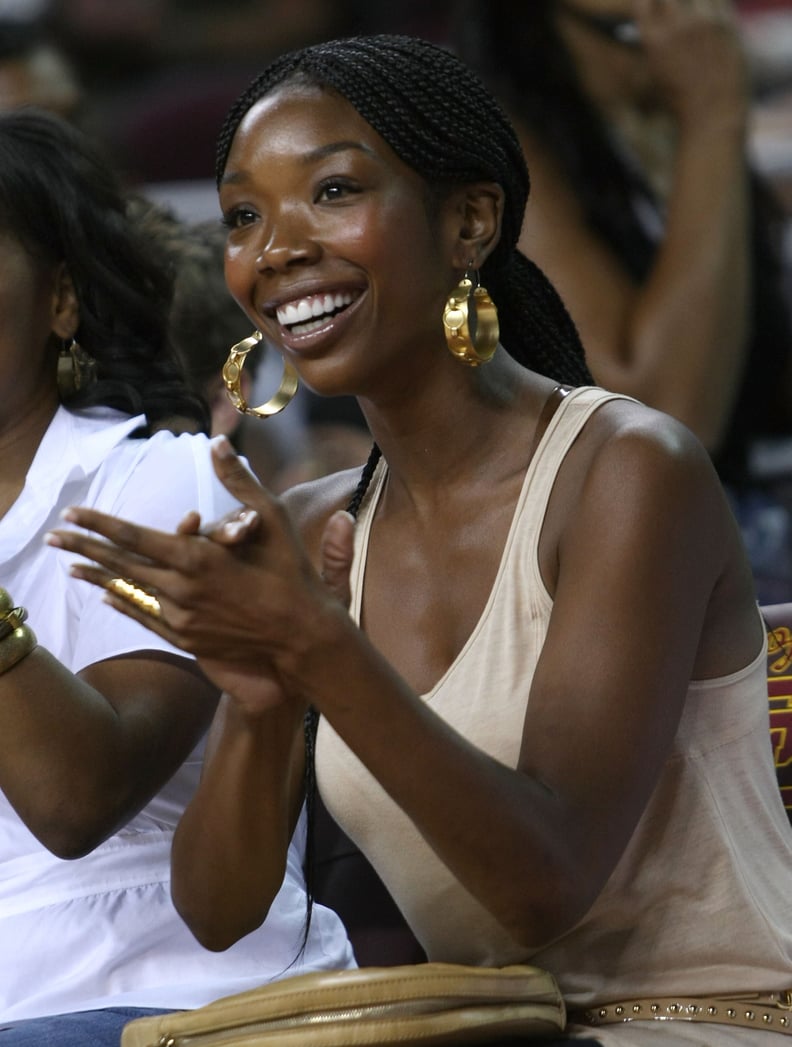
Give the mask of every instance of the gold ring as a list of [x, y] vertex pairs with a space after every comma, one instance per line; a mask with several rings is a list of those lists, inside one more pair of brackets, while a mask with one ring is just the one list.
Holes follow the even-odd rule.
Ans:
[[145, 590], [120, 577], [109, 580], [105, 587], [109, 591], [136, 607], [140, 611], [155, 619], [160, 619], [162, 615], [161, 604], [157, 598]]

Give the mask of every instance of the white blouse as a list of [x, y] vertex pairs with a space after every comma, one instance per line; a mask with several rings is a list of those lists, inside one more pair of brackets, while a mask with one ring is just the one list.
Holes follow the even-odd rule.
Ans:
[[[190, 1008], [300, 970], [353, 966], [354, 960], [340, 919], [319, 905], [314, 908], [309, 939], [301, 953], [306, 907], [303, 873], [304, 829], [302, 822], [290, 847], [285, 881], [264, 926], [220, 955], [202, 949], [179, 918], [170, 900], [169, 863], [173, 830], [200, 777], [202, 742], [155, 798], [119, 832], [85, 858], [67, 862], [53, 856], [32, 835], [0, 792], [0, 1021], [110, 1006]], [[72, 555], [42, 543], [46, 531], [65, 526], [59, 515], [66, 506], [82, 504], [170, 532], [189, 509], [197, 509], [206, 522], [220, 517], [236, 504], [214, 475], [206, 437], [161, 432], [146, 440], [129, 437], [144, 421], [103, 408], [76, 413], [60, 408], [43, 439], [18, 500], [0, 522], [0, 583], [27, 612], [39, 642], [74, 672], [101, 660], [135, 651], [164, 650], [185, 657], [153, 633], [104, 604], [102, 590], [68, 575]]]

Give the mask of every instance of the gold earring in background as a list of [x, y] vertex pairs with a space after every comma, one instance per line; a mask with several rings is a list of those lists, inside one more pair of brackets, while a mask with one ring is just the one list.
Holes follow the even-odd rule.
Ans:
[[65, 343], [59, 353], [57, 367], [57, 383], [61, 399], [67, 399], [82, 388], [90, 384], [95, 378], [96, 362], [79, 344], [73, 337], [69, 344]]
[[287, 361], [283, 361], [283, 374], [279, 388], [269, 400], [257, 407], [250, 407], [241, 392], [240, 379], [247, 354], [262, 340], [262, 334], [256, 330], [252, 335], [231, 347], [228, 358], [222, 369], [222, 375], [228, 397], [234, 406], [240, 413], [262, 418], [269, 417], [283, 410], [296, 394], [298, 386], [298, 376], [296, 371]]
[[469, 268], [463, 278], [447, 299], [443, 314], [443, 326], [449, 350], [458, 359], [471, 367], [490, 361], [498, 344], [499, 328], [496, 308], [486, 289], [480, 285], [477, 271], [473, 271], [475, 283]]

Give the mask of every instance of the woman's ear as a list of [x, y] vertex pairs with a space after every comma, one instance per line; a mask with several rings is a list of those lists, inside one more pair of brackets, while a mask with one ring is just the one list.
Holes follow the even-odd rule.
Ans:
[[464, 270], [472, 264], [476, 269], [481, 267], [500, 239], [504, 199], [503, 187], [493, 182], [481, 182], [463, 186], [453, 194], [452, 204], [455, 221], [455, 236], [454, 253], [452, 261], [455, 268]]
[[79, 325], [79, 304], [74, 284], [65, 262], [60, 262], [56, 268], [54, 277], [52, 301], [52, 331], [58, 337], [65, 340], [73, 338]]

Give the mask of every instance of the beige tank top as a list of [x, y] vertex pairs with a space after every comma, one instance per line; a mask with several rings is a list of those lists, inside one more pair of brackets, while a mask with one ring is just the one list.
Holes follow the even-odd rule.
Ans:
[[[638, 995], [783, 989], [792, 984], [792, 836], [774, 775], [768, 727], [765, 652], [760, 650], [751, 664], [726, 678], [691, 683], [674, 746], [648, 806], [626, 850], [597, 901], [583, 920], [559, 939], [533, 952], [520, 947], [444, 866], [406, 817], [324, 720], [317, 745], [317, 778], [326, 806], [377, 869], [431, 960], [491, 965], [527, 961], [554, 972], [571, 1007]], [[552, 485], [566, 453], [593, 411], [614, 396], [597, 389], [583, 388], [571, 392], [559, 405], [530, 463], [492, 590], [477, 626], [453, 664], [424, 699], [461, 734], [508, 766], [516, 765], [531, 682], [553, 605], [541, 579], [537, 559], [538, 540]], [[387, 471], [381, 462], [359, 517], [352, 577], [352, 614], [359, 619], [371, 520]], [[410, 760], [412, 754], [393, 751], [393, 759]], [[574, 703], [559, 714], [574, 717]]]

